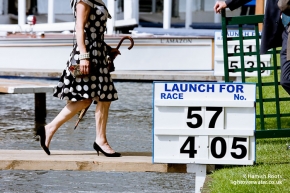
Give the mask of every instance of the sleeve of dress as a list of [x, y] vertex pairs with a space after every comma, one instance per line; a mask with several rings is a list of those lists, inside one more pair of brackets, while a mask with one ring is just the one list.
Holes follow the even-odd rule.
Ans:
[[79, 2], [83, 2], [87, 4], [88, 5], [93, 8], [94, 6], [93, 0], [77, 0], [77, 4]]
[[245, 4], [251, 1], [252, 0], [227, 0], [224, 2], [228, 5], [227, 6], [231, 11], [236, 9]]

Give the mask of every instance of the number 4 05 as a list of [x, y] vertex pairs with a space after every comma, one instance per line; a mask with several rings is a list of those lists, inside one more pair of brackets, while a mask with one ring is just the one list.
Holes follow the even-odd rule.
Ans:
[[[213, 157], [219, 159], [223, 158], [226, 154], [228, 148], [226, 142], [226, 140], [222, 137], [214, 137], [211, 141], [210, 148], [210, 152]], [[246, 142], [247, 144], [247, 139], [249, 138], [238, 137], [234, 137], [232, 143], [231, 150], [235, 150], [240, 149], [240, 154], [237, 154], [237, 152], [233, 151], [230, 152], [231, 156], [235, 159], [242, 159], [246, 157], [248, 151], [246, 146], [242, 144], [239, 144], [239, 142], [244, 143]], [[195, 154], [197, 154], [197, 150], [195, 148], [195, 137], [191, 136], [193, 137], [188, 137], [180, 149], [180, 153], [182, 153], [189, 154], [189, 158], [195, 158]], [[217, 145], [218, 141], [221, 145], [221, 147], [219, 152], [217, 152]], [[189, 148], [186, 150], [187, 145], [189, 145]]]

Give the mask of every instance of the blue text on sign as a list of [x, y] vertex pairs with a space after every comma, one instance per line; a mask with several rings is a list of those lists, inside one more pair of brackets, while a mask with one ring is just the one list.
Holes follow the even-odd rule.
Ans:
[[243, 85], [228, 85], [222, 84], [221, 83], [219, 92], [221, 92], [225, 91], [229, 93], [244, 93], [243, 89]]
[[173, 84], [170, 88], [168, 84], [165, 84], [165, 88], [164, 91], [167, 92], [214, 92], [214, 84]]
[[[215, 84], [184, 84], [180, 83], [182, 84], [165, 84], [164, 91], [167, 92], [215, 92]], [[221, 92], [236, 93], [244, 93], [243, 86], [244, 85], [228, 84], [221, 84], [220, 83], [218, 92], [223, 93]]]
[[161, 99], [183, 99], [183, 93], [161, 93]]

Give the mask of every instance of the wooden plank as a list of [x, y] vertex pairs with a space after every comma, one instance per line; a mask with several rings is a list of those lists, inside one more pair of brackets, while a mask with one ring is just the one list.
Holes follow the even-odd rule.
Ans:
[[9, 84], [13, 84], [28, 85], [33, 85], [44, 86], [48, 86], [49, 84], [38, 82], [29, 81], [18, 79], [10, 79], [0, 78], [0, 85], [2, 84], [6, 85]]
[[141, 152], [121, 152], [123, 157], [114, 158], [106, 157], [101, 154], [98, 157], [95, 151], [63, 151], [53, 150], [51, 151], [52, 155], [48, 157], [43, 150], [0, 150], [0, 170], [58, 170], [87, 171], [103, 171], [126, 172], [171, 172], [186, 173], [186, 164], [152, 164], [152, 157], [151, 153]]
[[45, 122], [46, 114], [46, 93], [35, 93], [35, 121], [38, 122], [43, 122], [43, 123]]
[[[264, 14], [264, 10], [265, 2], [264, 0], [256, 0], [256, 8], [255, 12], [257, 12], [254, 14], [259, 15]], [[263, 25], [261, 22], [259, 25], [259, 31], [262, 31]]]
[[18, 80], [12, 79], [2, 79], [1, 77], [0, 82], [0, 91], [1, 93], [14, 94], [18, 94], [37, 93], [41, 93], [52, 92], [54, 87], [54, 85], [51, 85], [43, 83], [37, 82], [33, 82], [25, 81], [17, 79]]
[[263, 0], [256, 0], [256, 8], [255, 12], [256, 10], [256, 15], [264, 14], [264, 7], [265, 3], [264, 5], [265, 1]]

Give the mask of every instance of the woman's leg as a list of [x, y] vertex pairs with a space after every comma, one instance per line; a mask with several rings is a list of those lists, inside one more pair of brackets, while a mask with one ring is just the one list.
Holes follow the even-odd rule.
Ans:
[[113, 153], [115, 152], [110, 146], [108, 143], [106, 136], [106, 128], [108, 117], [109, 109], [111, 102], [104, 102], [98, 101], [98, 103], [96, 107], [95, 115], [96, 123], [96, 140], [95, 142], [107, 153]]
[[46, 141], [45, 144], [48, 147], [53, 136], [60, 126], [70, 119], [77, 113], [83, 109], [87, 107], [91, 104], [92, 100], [91, 99], [87, 99], [85, 100], [74, 102], [69, 102], [54, 119], [54, 120], [45, 126]]

